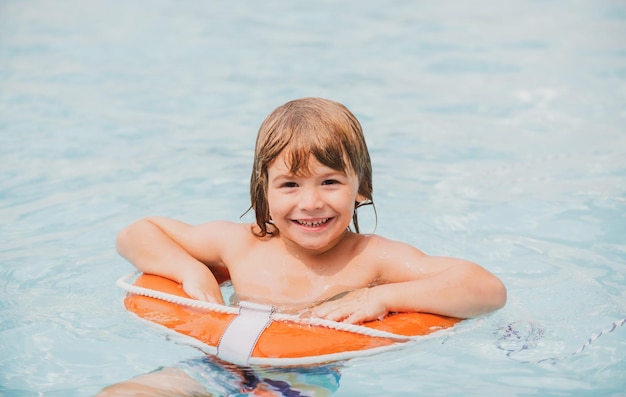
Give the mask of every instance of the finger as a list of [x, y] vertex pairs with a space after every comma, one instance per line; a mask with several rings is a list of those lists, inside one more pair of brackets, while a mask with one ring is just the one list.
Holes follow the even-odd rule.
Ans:
[[207, 297], [206, 296], [201, 290], [191, 289], [192, 290], [186, 291], [189, 296], [193, 299], [199, 300], [202, 301], [207, 301]]
[[335, 310], [335, 309], [337, 305], [335, 303], [331, 302], [325, 302], [313, 307], [309, 310], [311, 314], [312, 315], [316, 317], [324, 318], [330, 313]]
[[343, 318], [342, 322], [353, 324], [360, 324], [369, 321], [373, 320], [372, 316], [367, 313], [363, 311], [356, 311], [347, 316], [344, 320]]
[[219, 300], [217, 299], [207, 292], [199, 289], [191, 289], [185, 292], [193, 299], [213, 303], [221, 304], [221, 299]]
[[342, 322], [352, 324], [357, 324], [363, 322], [361, 318], [362, 316], [355, 314], [357, 313], [352, 313], [344, 319], [343, 320]]
[[211, 294], [207, 292], [203, 292], [203, 298], [202, 300], [212, 303], [221, 304], [223, 304], [223, 300], [220, 293], [220, 296], [216, 297]]
[[327, 307], [323, 310], [318, 312], [317, 310], [313, 313], [315, 316], [329, 320], [334, 321], [341, 321], [351, 315], [353, 311], [351, 308], [344, 306], [336, 306], [332, 307]]

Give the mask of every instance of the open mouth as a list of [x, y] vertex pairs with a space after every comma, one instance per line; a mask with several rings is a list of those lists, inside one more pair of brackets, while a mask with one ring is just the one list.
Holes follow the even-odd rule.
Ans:
[[317, 227], [322, 225], [326, 223], [332, 219], [333, 218], [322, 218], [324, 219], [319, 219], [314, 221], [294, 220], [294, 221], [300, 225], [307, 227]]

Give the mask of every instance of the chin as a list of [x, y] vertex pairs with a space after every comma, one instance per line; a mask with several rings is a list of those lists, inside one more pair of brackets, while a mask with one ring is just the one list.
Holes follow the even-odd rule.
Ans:
[[308, 242], [310, 243], [294, 240], [292, 240], [299, 248], [305, 251], [316, 254], [322, 254], [330, 250], [336, 246], [342, 239], [339, 237], [331, 240], [327, 240], [323, 242]]

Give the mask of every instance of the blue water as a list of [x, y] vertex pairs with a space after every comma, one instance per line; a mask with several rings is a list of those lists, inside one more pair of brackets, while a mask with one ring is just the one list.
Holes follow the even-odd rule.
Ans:
[[487, 396], [626, 396], [626, 326], [611, 328], [626, 315], [626, 3], [618, 0], [581, 0], [337, 2], [90, 1], [6, 0], [0, 3], [0, 396], [87, 396], [110, 384], [199, 355], [193, 348], [176, 343], [125, 313], [114, 281], [132, 268], [114, 252], [114, 237], [122, 226], [142, 216], [159, 214], [194, 223], [212, 219], [237, 219], [248, 207], [248, 181], [255, 135], [261, 121], [274, 107], [299, 96], [323, 96], [345, 103], [363, 123], [374, 166], [374, 196], [378, 213], [377, 233], [407, 241], [432, 254], [458, 256], [478, 262], [502, 278], [509, 290], [508, 306], [494, 314], [462, 324], [459, 332], [396, 352], [344, 363], [336, 396]]

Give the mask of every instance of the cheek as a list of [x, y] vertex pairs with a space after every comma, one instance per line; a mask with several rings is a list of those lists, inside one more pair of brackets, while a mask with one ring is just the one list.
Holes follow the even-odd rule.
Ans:
[[284, 205], [282, 205], [283, 200], [281, 199], [280, 195], [273, 194], [270, 192], [268, 192], [267, 199], [267, 207], [270, 213], [271, 214], [275, 214], [279, 212]]
[[329, 204], [331, 201], [336, 210], [347, 213], [353, 213], [355, 206], [355, 200], [356, 194], [353, 194], [344, 192], [337, 194], [329, 200]]

